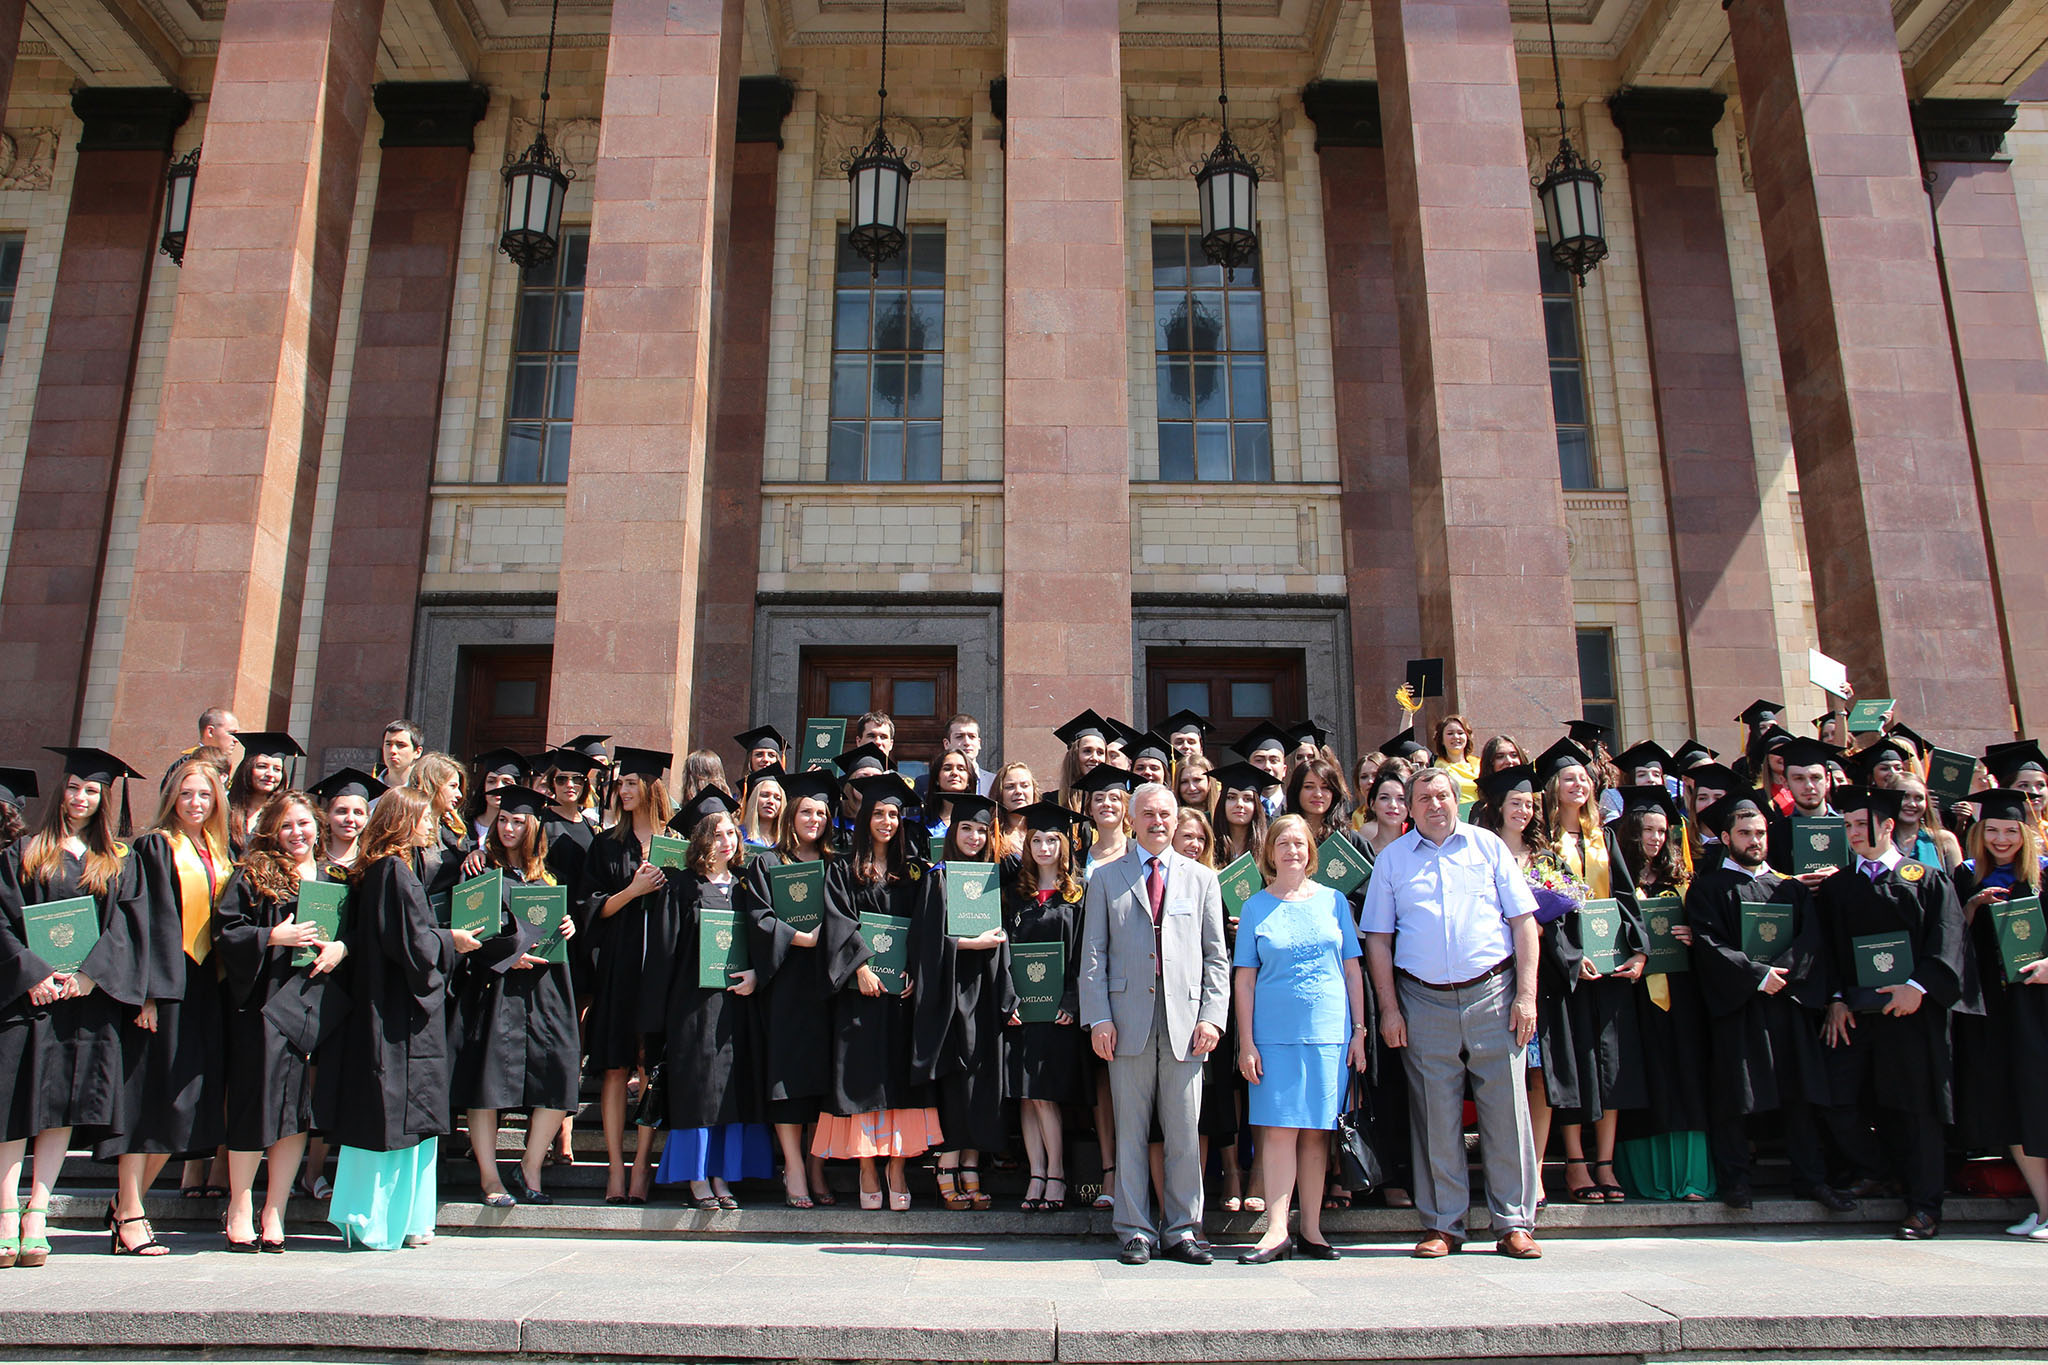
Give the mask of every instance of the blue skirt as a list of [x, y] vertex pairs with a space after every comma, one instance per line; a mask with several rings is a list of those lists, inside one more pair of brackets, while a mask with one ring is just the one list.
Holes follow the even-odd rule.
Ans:
[[347, 1146], [339, 1148], [328, 1221], [340, 1230], [348, 1247], [387, 1251], [400, 1247], [406, 1237], [431, 1235], [434, 1230], [437, 1205], [436, 1163], [438, 1138], [428, 1138], [413, 1147], [390, 1152], [374, 1152]]
[[1252, 1126], [1332, 1131], [1341, 1112], [1346, 1090], [1345, 1062], [1347, 1049], [1344, 1044], [1258, 1044], [1264, 1080], [1248, 1087], [1248, 1120]]
[[715, 1127], [669, 1130], [654, 1177], [655, 1183], [664, 1184], [720, 1179], [729, 1183], [747, 1179], [767, 1179], [774, 1175], [773, 1147], [768, 1126], [757, 1123], [734, 1123]]

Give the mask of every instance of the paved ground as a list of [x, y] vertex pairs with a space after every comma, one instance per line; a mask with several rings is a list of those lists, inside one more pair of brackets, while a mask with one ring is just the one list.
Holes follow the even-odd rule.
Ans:
[[444, 1235], [427, 1250], [349, 1254], [324, 1237], [297, 1238], [285, 1257], [220, 1254], [217, 1235], [168, 1233], [175, 1254], [151, 1262], [105, 1255], [105, 1237], [64, 1231], [48, 1268], [0, 1274], [0, 1358], [25, 1359], [34, 1345], [62, 1352], [339, 1351], [356, 1360], [418, 1349], [480, 1356], [1129, 1362], [1450, 1359], [1509, 1356], [1658, 1357], [1733, 1351], [1917, 1354], [1932, 1349], [2048, 1356], [2048, 1247], [1974, 1228], [1912, 1245], [1862, 1232], [1554, 1237], [1540, 1263], [1512, 1262], [1484, 1250], [1429, 1264], [1408, 1259], [1406, 1242], [1352, 1245], [1340, 1263], [1119, 1267], [1104, 1240], [996, 1238], [915, 1243], [749, 1237], [683, 1240]]

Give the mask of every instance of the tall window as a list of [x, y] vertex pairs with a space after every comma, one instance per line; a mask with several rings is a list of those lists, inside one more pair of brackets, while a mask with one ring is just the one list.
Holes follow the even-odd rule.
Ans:
[[1257, 258], [1227, 282], [1223, 268], [1210, 264], [1201, 250], [1198, 227], [1155, 228], [1152, 239], [1160, 478], [1169, 481], [1270, 481], [1272, 474], [1261, 273]]
[[840, 234], [836, 274], [828, 476], [833, 481], [933, 481], [940, 480], [946, 254], [945, 229], [941, 226], [912, 227], [905, 248], [871, 276], [871, 268]]
[[1550, 369], [1553, 411], [1564, 488], [1585, 490], [1599, 487], [1593, 462], [1576, 291], [1571, 276], [1552, 259], [1547, 241], [1538, 239], [1538, 254]]
[[1603, 628], [1580, 628], [1576, 631], [1582, 717], [1605, 726], [1611, 738], [1619, 738], [1619, 707], [1613, 630]]
[[0, 355], [4, 355], [8, 336], [24, 247], [24, 235], [16, 234], [0, 234]]
[[567, 478], [573, 420], [585, 274], [589, 238], [587, 230], [565, 230], [555, 258], [522, 274], [500, 481], [507, 483], [565, 483]]

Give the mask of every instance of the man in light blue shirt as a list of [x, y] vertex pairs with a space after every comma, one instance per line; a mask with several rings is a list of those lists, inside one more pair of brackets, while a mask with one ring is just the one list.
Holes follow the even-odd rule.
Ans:
[[1416, 1205], [1426, 1229], [1414, 1255], [1433, 1259], [1457, 1251], [1465, 1239], [1470, 1185], [1462, 1132], [1462, 1108], [1468, 1076], [1476, 1105], [1488, 1200], [1500, 1253], [1523, 1260], [1541, 1256], [1532, 1234], [1540, 1178], [1524, 1091], [1526, 1047], [1535, 1030], [1538, 937], [1533, 893], [1499, 837], [1457, 820], [1457, 788], [1448, 772], [1429, 767], [1410, 778], [1407, 797], [1415, 828], [1394, 841], [1376, 858], [1360, 921], [1386, 1045], [1401, 1050], [1409, 1083]]

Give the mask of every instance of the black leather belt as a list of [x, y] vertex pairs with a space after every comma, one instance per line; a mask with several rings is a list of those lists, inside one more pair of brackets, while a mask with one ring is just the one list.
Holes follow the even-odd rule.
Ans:
[[1403, 969], [1397, 969], [1400, 975], [1428, 989], [1444, 992], [1456, 991], [1477, 985], [1508, 970], [1513, 964], [1514, 959], [1511, 955], [1480, 974], [1466, 981], [1444, 984], [1427, 981]]

